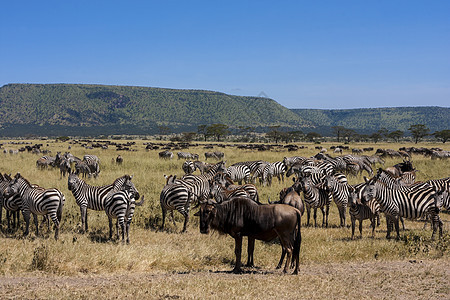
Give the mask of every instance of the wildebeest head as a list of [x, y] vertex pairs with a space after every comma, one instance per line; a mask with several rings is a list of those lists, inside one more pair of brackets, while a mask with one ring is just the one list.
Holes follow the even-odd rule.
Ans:
[[214, 204], [210, 201], [209, 202], [205, 202], [201, 204], [200, 203], [200, 208], [198, 212], [193, 215], [195, 216], [199, 216], [200, 218], [200, 233], [204, 234], [208, 234], [210, 231], [211, 223], [214, 218], [216, 213], [216, 209]]

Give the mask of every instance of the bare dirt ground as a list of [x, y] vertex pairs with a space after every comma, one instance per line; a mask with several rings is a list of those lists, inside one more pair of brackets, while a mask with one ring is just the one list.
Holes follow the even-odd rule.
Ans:
[[221, 299], [225, 298], [254, 299], [340, 299], [348, 298], [355, 299], [450, 299], [450, 264], [448, 258], [434, 260], [422, 260], [355, 262], [338, 264], [302, 265], [300, 275], [284, 275], [278, 270], [263, 271], [259, 269], [253, 269], [239, 275], [231, 274], [226, 270], [221, 271], [178, 273], [137, 273], [69, 276], [58, 276], [39, 273], [28, 273], [22, 276], [0, 276], [0, 299], [86, 299], [99, 298], [104, 299], [119, 298], [142, 299], [199, 299], [212, 298]]

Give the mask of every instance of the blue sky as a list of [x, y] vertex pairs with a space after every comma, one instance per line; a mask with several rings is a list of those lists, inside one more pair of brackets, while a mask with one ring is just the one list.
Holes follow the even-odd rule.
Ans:
[[288, 108], [342, 108], [416, 106], [450, 106], [450, 1], [379, 0], [337, 1], [136, 1], [59, 1], [3, 1], [0, 10], [0, 86], [10, 83], [80, 83], [213, 90], [230, 94], [256, 96], [262, 92]]

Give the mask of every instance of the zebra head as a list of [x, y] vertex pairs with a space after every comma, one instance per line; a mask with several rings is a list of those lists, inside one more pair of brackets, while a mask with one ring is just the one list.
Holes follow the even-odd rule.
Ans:
[[132, 197], [136, 200], [138, 200], [140, 196], [140, 195], [133, 182], [132, 181], [133, 175], [126, 175], [125, 174], [123, 183], [121, 184], [115, 183], [118, 181], [116, 180], [114, 184], [114, 189], [122, 190], [127, 192], [129, 194], [134, 196]]
[[376, 176], [371, 179], [366, 179], [368, 178], [364, 177], [365, 183], [360, 193], [360, 198], [363, 204], [367, 203], [368, 202], [372, 199], [375, 198], [376, 189], [375, 186], [375, 182], [377, 181], [377, 177]]
[[77, 175], [76, 173], [70, 173], [68, 177], [68, 189], [72, 191], [76, 189], [79, 185], [80, 184], [80, 180]]
[[21, 173], [17, 173], [13, 179], [12, 178], [9, 184], [6, 188], [4, 192], [4, 196], [7, 198], [8, 198], [15, 194], [19, 193], [21, 185], [24, 180], [24, 178], [19, 174]]

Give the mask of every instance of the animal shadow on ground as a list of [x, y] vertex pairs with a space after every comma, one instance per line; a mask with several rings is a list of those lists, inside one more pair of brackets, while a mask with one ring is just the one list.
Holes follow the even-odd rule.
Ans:
[[92, 242], [97, 243], [107, 243], [111, 241], [108, 237], [108, 236], [104, 234], [101, 230], [97, 230], [87, 233], [89, 234], [89, 238]]

